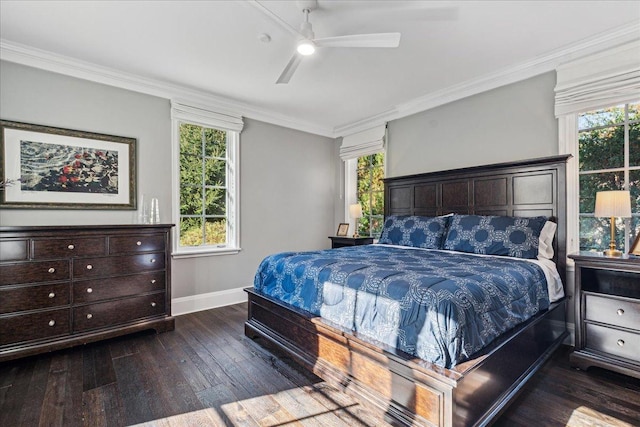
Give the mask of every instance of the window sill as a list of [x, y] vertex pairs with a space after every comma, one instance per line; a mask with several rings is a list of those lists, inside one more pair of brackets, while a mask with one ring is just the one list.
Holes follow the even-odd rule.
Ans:
[[212, 248], [208, 249], [183, 249], [172, 253], [172, 258], [175, 259], [202, 257], [216, 256], [223, 255], [233, 255], [239, 253], [241, 250], [241, 248]]

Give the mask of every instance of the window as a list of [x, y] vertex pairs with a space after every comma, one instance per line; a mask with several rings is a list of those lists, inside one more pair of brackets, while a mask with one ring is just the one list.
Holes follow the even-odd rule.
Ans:
[[632, 219], [617, 220], [616, 246], [627, 253], [629, 243], [640, 231], [640, 103], [635, 102], [587, 112], [579, 114], [577, 119], [578, 131], [579, 204], [579, 250], [592, 250], [601, 251], [608, 247], [609, 241], [610, 219], [593, 217], [596, 192], [610, 190], [630, 190], [631, 196]]
[[226, 116], [196, 108], [172, 103], [172, 117], [174, 121], [174, 155], [175, 159], [174, 186], [174, 221], [176, 222], [174, 244], [174, 256], [188, 256], [218, 253], [234, 253], [239, 251], [238, 238], [239, 234], [238, 191], [238, 155], [239, 135], [242, 125], [241, 118]]
[[382, 180], [384, 177], [384, 152], [363, 156], [357, 158], [357, 201], [362, 205], [362, 217], [359, 221], [358, 233], [362, 236], [370, 236], [375, 238], [379, 238], [382, 231], [384, 220], [384, 185]]
[[345, 163], [345, 218], [350, 221], [353, 227], [355, 220], [349, 217], [348, 209], [349, 205], [359, 202], [362, 208], [362, 217], [357, 220], [359, 235], [379, 238], [384, 222], [384, 191], [383, 180], [385, 173], [385, 155], [384, 148], [386, 136], [386, 123], [344, 137], [340, 149], [340, 157]]

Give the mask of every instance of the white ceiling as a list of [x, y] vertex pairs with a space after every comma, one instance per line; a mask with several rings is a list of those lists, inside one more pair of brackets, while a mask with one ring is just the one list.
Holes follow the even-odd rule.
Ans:
[[[640, 36], [640, 1], [339, 1], [319, 0], [319, 8], [309, 15], [317, 38], [363, 33], [402, 32], [399, 49], [326, 48], [305, 59], [287, 86], [274, 83], [295, 50], [296, 37], [247, 1], [0, 1], [1, 58], [62, 72], [86, 76], [100, 82], [125, 82], [120, 86], [155, 87], [166, 84], [174, 93], [210, 95], [210, 99], [244, 115], [330, 136], [344, 134], [380, 120], [399, 117], [456, 98], [456, 93], [468, 94], [550, 70], [560, 62]], [[260, 1], [296, 29], [304, 18], [295, 1]], [[261, 33], [270, 34], [271, 43], [263, 43], [258, 38]]]

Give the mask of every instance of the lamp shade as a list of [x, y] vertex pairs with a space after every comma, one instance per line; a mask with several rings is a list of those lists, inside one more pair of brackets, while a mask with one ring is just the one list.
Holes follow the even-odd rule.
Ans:
[[359, 202], [354, 204], [349, 205], [349, 214], [351, 218], [361, 218], [362, 216], [362, 208]]
[[630, 191], [621, 191], [617, 190], [615, 191], [605, 191], [596, 193], [596, 199], [594, 216], [598, 217], [612, 217], [627, 218], [631, 217]]

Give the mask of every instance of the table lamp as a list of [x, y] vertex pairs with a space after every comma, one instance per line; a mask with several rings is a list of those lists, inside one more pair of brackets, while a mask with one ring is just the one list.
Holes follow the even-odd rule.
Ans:
[[362, 208], [359, 202], [354, 204], [349, 205], [349, 213], [350, 217], [355, 219], [355, 231], [353, 235], [354, 239], [359, 237], [358, 229], [359, 231], [359, 220], [362, 216]]
[[610, 217], [611, 223], [611, 232], [609, 249], [604, 251], [604, 255], [611, 257], [618, 257], [622, 255], [621, 251], [616, 249], [615, 238], [615, 218], [631, 218], [630, 193], [629, 191], [614, 190], [616, 191], [604, 191], [596, 193], [596, 199], [594, 217]]

